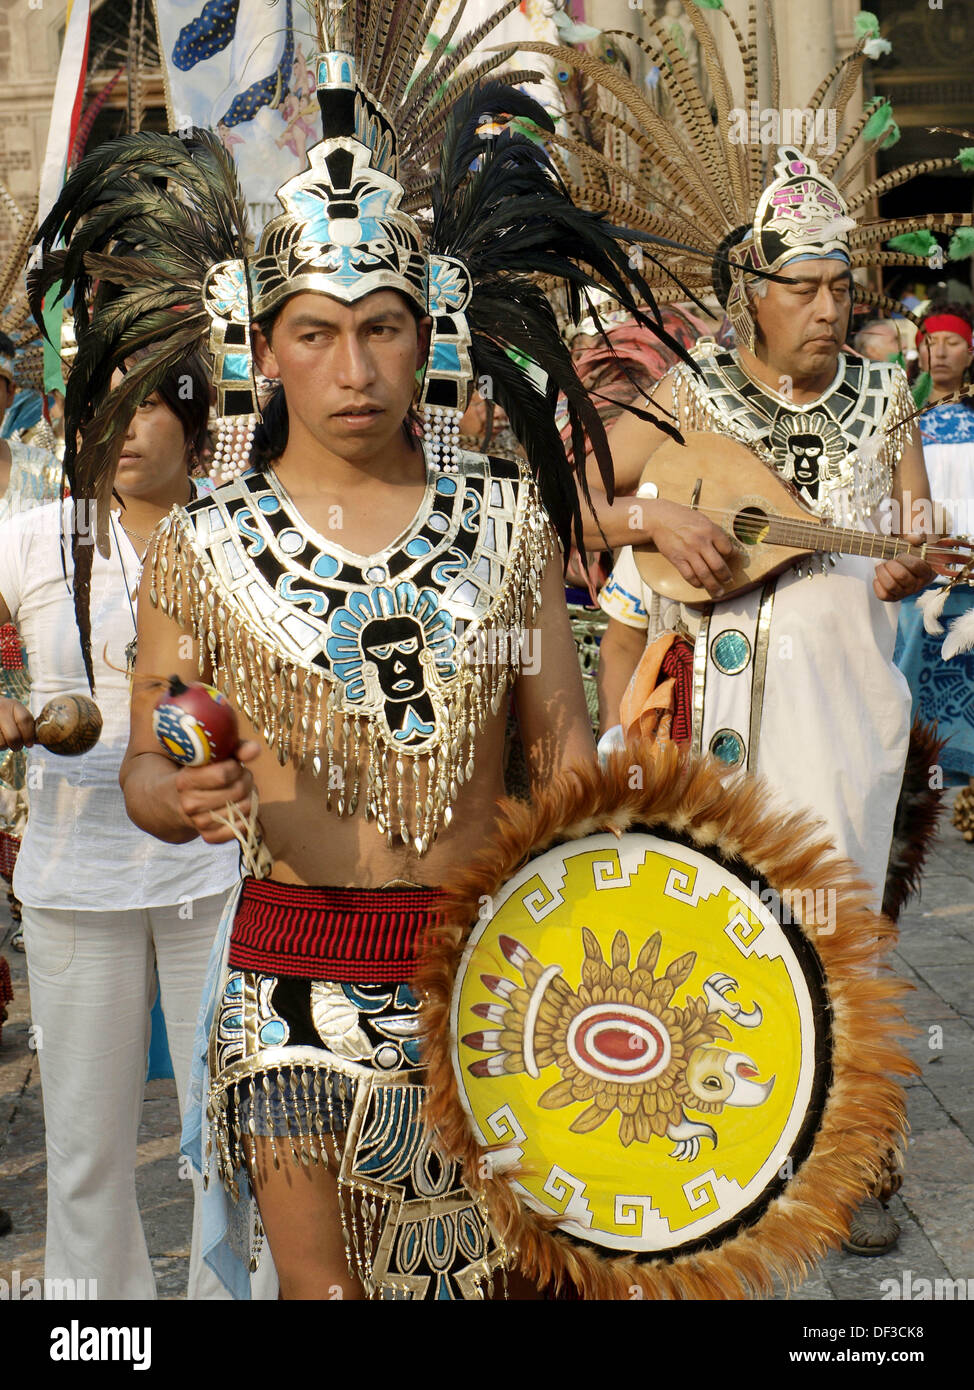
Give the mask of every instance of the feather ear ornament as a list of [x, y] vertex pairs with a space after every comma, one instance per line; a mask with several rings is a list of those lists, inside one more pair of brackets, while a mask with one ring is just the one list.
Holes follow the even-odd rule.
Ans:
[[949, 592], [946, 586], [941, 585], [920, 594], [916, 600], [916, 604], [922, 615], [924, 628], [926, 632], [932, 635], [943, 635], [944, 629], [942, 624], [939, 620], [943, 612]]
[[952, 621], [942, 647], [942, 656], [945, 661], [961, 653], [974, 649], [974, 610], [960, 616]]

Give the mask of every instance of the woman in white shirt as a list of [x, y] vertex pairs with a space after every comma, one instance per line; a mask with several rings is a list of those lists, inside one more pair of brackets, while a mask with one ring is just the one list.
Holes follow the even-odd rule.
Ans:
[[[228, 890], [238, 879], [236, 846], [163, 843], [141, 832], [127, 817], [117, 775], [128, 742], [129, 694], [125, 668], [136, 630], [135, 605], [144, 554], [153, 529], [172, 506], [191, 497], [190, 469], [205, 438], [210, 386], [198, 360], [177, 365], [135, 414], [126, 435], [115, 488], [124, 506], [111, 514], [109, 559], [95, 550], [91, 583], [92, 657], [103, 732], [94, 750], [78, 758], [55, 757], [34, 742], [34, 718], [50, 697], [87, 690], [71, 589], [71, 502], [47, 504], [0, 525], [0, 623], [16, 621], [26, 647], [32, 676], [29, 710], [14, 700], [0, 699], [0, 749], [28, 747], [29, 818], [15, 869], [14, 889], [22, 904], [32, 1012], [42, 1083], [48, 1167], [46, 1279], [74, 1279], [88, 1298], [153, 1299], [155, 1286], [135, 1192], [136, 1153], [156, 967], [181, 1109], [191, 1062], [192, 1039], [210, 947]], [[218, 1281], [198, 1260], [195, 1221], [189, 1297], [221, 1297]]]

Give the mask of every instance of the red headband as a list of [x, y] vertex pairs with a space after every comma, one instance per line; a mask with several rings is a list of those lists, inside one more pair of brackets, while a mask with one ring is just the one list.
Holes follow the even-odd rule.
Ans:
[[929, 334], [940, 332], [948, 332], [956, 334], [962, 337], [969, 347], [974, 346], [972, 339], [972, 327], [967, 321], [956, 315], [948, 314], [935, 314], [925, 319], [923, 325], [917, 332], [916, 339], [918, 343]]

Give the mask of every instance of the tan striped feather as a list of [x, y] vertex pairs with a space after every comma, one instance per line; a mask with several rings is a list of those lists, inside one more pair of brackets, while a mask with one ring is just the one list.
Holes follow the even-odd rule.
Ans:
[[929, 262], [925, 256], [889, 250], [880, 250], [871, 249], [855, 251], [850, 255], [850, 262], [854, 268], [878, 267], [883, 265], [898, 266], [928, 266]]
[[829, 71], [816, 88], [806, 103], [806, 107], [814, 112], [820, 108], [826, 96], [845, 68], [855, 60], [859, 52], [858, 48], [840, 58]]
[[734, 215], [740, 223], [751, 220], [756, 199], [749, 197], [747, 165], [742, 147], [730, 141], [730, 116], [732, 97], [726, 71], [720, 57], [715, 38], [708, 24], [696, 5], [691, 4], [685, 12], [693, 27], [704, 55], [717, 109], [717, 127], [733, 195]]
[[397, 110], [424, 51], [426, 41], [434, 22], [439, 5], [437, 0], [425, 0], [425, 4], [419, 3], [407, 21], [404, 34], [396, 37], [397, 41], [393, 47], [395, 60], [379, 98], [392, 110]]
[[[854, 147], [878, 105], [877, 101], [868, 103], [862, 114], [839, 143], [831, 155], [819, 161], [820, 171], [828, 177], [833, 178], [836, 171]], [[840, 189], [849, 181], [846, 173], [837, 184]]]
[[[420, 103], [431, 96], [444, 82], [450, 82], [461, 65], [473, 51], [516, 6], [518, 0], [506, 0], [489, 19], [465, 35], [461, 41], [427, 78], [422, 91], [411, 90], [409, 105], [404, 117], [407, 121], [413, 118]], [[507, 45], [505, 50], [508, 55], [516, 51], [520, 46]]]
[[912, 178], [953, 166], [956, 161], [951, 157], [940, 157], [917, 162], [893, 171], [876, 180], [865, 189], [847, 201], [850, 211], [866, 205], [871, 199], [881, 196], [893, 188], [897, 187]]
[[[680, 211], [691, 215], [703, 221], [710, 227], [719, 242], [729, 228], [723, 205], [717, 198], [712, 189], [701, 190], [709, 200], [713, 210], [709, 215], [697, 199], [693, 205], [684, 198]], [[634, 144], [646, 157], [646, 162], [652, 175], [658, 172], [657, 157], [651, 140], [628, 122], [617, 116], [606, 116], [606, 122]], [[654, 185], [652, 195], [655, 201], [666, 202]], [[676, 205], [671, 204], [675, 212]]]
[[857, 303], [865, 304], [884, 311], [891, 315], [899, 315], [905, 317], [919, 327], [920, 318], [912, 311], [905, 307], [901, 302], [886, 295], [881, 292], [857, 285], [855, 291], [855, 299]]
[[[618, 206], [627, 212], [620, 225], [644, 227], [647, 219], [657, 216], [668, 217], [672, 226], [678, 221], [685, 231], [678, 239], [682, 240], [687, 234], [695, 245], [700, 243], [700, 224], [692, 212], [685, 215], [672, 209], [660, 208], [658, 194], [651, 184], [631, 182], [633, 194], [625, 197], [616, 190], [613, 196]], [[558, 143], [576, 155], [582, 165], [582, 173], [586, 174], [591, 170], [618, 178], [617, 172], [612, 164], [588, 147], [568, 142], [565, 137], [549, 137], [549, 141]], [[575, 182], [573, 186], [573, 198], [584, 207], [591, 207], [593, 191], [589, 185]]]
[[851, 249], [860, 250], [873, 246], [879, 248], [880, 244], [895, 236], [922, 229], [947, 232], [974, 224], [974, 219], [971, 214], [932, 213], [922, 217], [904, 218], [860, 224], [848, 235]]
[[685, 56], [657, 20], [651, 40], [625, 35], [625, 30], [606, 30], [606, 36], [628, 36], [663, 72], [662, 56], [672, 66], [666, 80], [666, 87], [678, 110], [700, 160], [704, 163], [717, 189], [717, 196], [721, 205], [725, 204], [730, 191], [727, 172], [722, 159], [722, 150], [707, 107]]
[[412, 86], [405, 101], [404, 114], [408, 119], [408, 113], [416, 103], [422, 100], [431, 78], [448, 47], [459, 25], [463, 12], [461, 7], [453, 16], [445, 32], [436, 45], [424, 65], [417, 73]]
[[771, 71], [770, 106], [776, 110], [780, 104], [780, 72], [774, 16], [772, 0], [764, 0], [765, 27], [769, 38], [770, 65]]
[[859, 86], [865, 59], [860, 47], [853, 55], [843, 77], [834, 105], [836, 116], [836, 125], [839, 130], [843, 128], [847, 108], [849, 103]]
[[656, 144], [655, 158], [661, 170], [691, 206], [695, 203], [693, 173], [699, 181], [706, 177], [705, 171], [690, 149], [648, 103], [630, 80], [605, 63], [570, 48], [536, 43], [519, 44], [519, 52], [545, 52], [556, 61], [583, 71], [620, 100]]

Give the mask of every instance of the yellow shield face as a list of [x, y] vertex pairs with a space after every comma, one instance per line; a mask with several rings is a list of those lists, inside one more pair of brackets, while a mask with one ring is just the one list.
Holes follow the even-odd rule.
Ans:
[[562, 1216], [561, 1229], [608, 1252], [659, 1255], [753, 1222], [793, 1175], [810, 1148], [830, 1079], [830, 1042], [819, 961], [798, 921], [829, 931], [829, 903], [780, 898], [697, 849], [647, 833], [593, 836], [562, 845], [531, 861], [493, 900], [485, 900], [462, 961], [452, 999], [452, 1058], [461, 1098], [495, 1172], [505, 1171], [529, 1207]]

